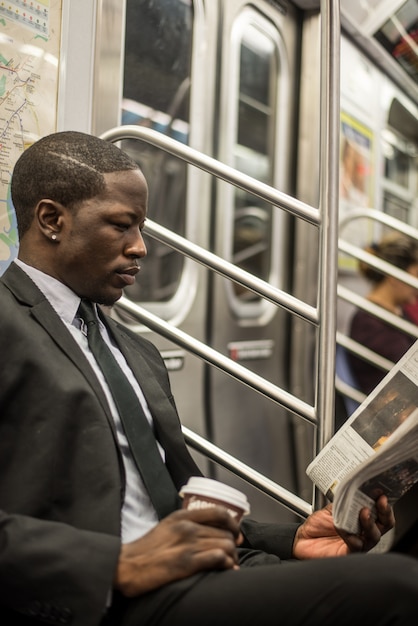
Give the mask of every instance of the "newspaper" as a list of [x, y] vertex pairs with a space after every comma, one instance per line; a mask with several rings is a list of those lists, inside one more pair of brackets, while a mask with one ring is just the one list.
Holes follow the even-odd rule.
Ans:
[[384, 492], [392, 505], [418, 481], [418, 339], [414, 344], [336, 433], [308, 467], [306, 471], [309, 477], [329, 500], [333, 501], [333, 511], [334, 523], [338, 528], [355, 533], [359, 531], [359, 510], [366, 505], [375, 515], [375, 500]]

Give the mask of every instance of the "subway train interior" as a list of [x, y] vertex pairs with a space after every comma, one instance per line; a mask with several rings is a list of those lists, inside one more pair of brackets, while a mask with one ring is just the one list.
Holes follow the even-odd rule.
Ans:
[[[358, 276], [357, 261], [364, 247], [390, 228], [418, 238], [418, 0], [91, 0], [40, 0], [29, 9], [22, 0], [11, 0], [0, 5], [0, 100], [2, 201], [0, 211], [0, 273], [17, 254], [18, 239], [9, 186], [13, 164], [28, 144], [56, 130], [80, 130], [114, 141], [141, 165], [150, 188], [149, 211], [144, 233], [148, 252], [137, 280], [111, 312], [115, 318], [155, 342], [166, 362], [186, 438], [204, 473], [246, 491], [254, 515], [263, 520], [290, 520], [309, 514], [321, 501], [304, 469], [334, 433], [336, 405], [347, 411], [345, 398], [363, 399], [336, 372], [338, 347], [362, 352], [348, 337], [348, 325], [354, 306], [366, 307], [364, 282]], [[409, 323], [408, 330], [418, 338], [418, 328]]]

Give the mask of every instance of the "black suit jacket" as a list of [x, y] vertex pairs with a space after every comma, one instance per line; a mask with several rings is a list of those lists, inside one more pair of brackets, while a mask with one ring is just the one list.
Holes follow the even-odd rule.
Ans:
[[[117, 562], [120, 545], [120, 515], [124, 494], [125, 476], [114, 425], [104, 393], [83, 353], [48, 301], [28, 276], [16, 264], [12, 264], [0, 279], [0, 601], [6, 611], [11, 610], [46, 623], [72, 623], [78, 626], [91, 626], [100, 622]], [[149, 405], [158, 438], [166, 452], [166, 463], [178, 489], [192, 476], [201, 474], [185, 445], [164, 362], [157, 349], [148, 341], [109, 319], [109, 324], [116, 341], [139, 382]], [[296, 526], [259, 525], [247, 520], [244, 526], [246, 545], [268, 550], [285, 558], [289, 557]]]

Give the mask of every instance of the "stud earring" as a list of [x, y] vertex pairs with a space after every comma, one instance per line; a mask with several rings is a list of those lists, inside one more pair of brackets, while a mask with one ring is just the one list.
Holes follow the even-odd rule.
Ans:
[[57, 235], [56, 234], [52, 234], [51, 238], [55, 241], [57, 239]]

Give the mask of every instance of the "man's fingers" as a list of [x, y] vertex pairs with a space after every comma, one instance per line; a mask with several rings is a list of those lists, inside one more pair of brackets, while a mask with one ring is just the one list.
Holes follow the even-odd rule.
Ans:
[[387, 497], [383, 495], [377, 500], [376, 504], [377, 518], [376, 522], [381, 529], [382, 534], [393, 528], [395, 525], [395, 517], [394, 512], [392, 507], [389, 503]]
[[207, 528], [218, 529], [225, 530], [232, 533], [235, 538], [238, 539], [240, 535], [239, 525], [234, 518], [230, 515], [225, 507], [219, 506], [215, 506], [207, 509], [189, 510], [183, 509], [175, 512], [170, 516], [173, 520], [180, 519], [192, 521]]

